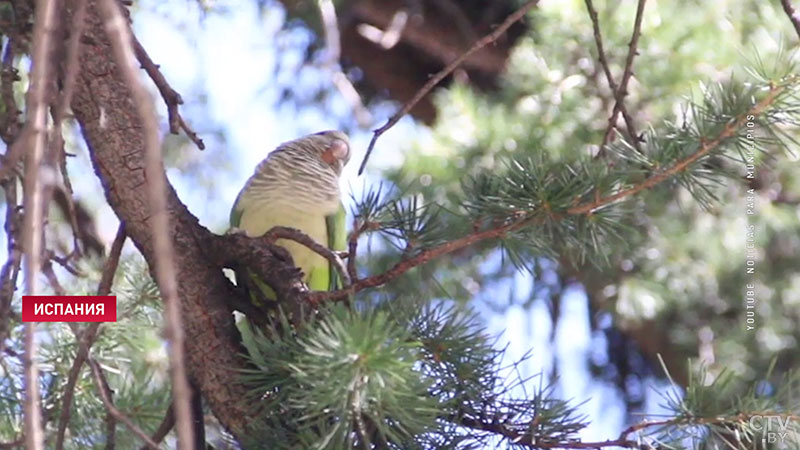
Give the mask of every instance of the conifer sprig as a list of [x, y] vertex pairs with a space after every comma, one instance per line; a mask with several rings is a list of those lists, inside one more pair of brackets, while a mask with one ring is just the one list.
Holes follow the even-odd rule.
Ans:
[[[736, 173], [716, 162], [717, 158], [743, 157], [745, 148], [765, 153], [773, 148], [786, 151], [792, 142], [784, 128], [800, 122], [798, 92], [800, 77], [788, 72], [779, 78], [742, 82], [734, 80], [705, 89], [702, 101], [690, 105], [681, 124], [666, 122], [661, 130], [647, 133], [643, 152], [633, 151], [624, 141], [608, 146], [615, 157], [611, 165], [598, 164], [588, 159], [574, 161], [550, 160], [543, 151], [537, 158], [510, 159], [501, 173], [481, 174], [464, 182], [461, 222], [471, 224], [473, 230], [455, 239], [443, 241], [438, 233], [446, 227], [435, 223], [441, 219], [440, 208], [413, 200], [378, 201], [380, 194], [370, 193], [355, 208], [360, 214], [356, 222], [367, 223], [368, 218], [376, 219], [376, 228], [400, 241], [396, 246], [416, 249], [413, 253], [406, 252], [399, 261], [383, 273], [356, 280], [350, 288], [329, 292], [314, 292], [307, 295], [313, 304], [328, 300], [341, 300], [355, 292], [381, 285], [428, 261], [489, 239], [502, 239], [508, 247], [525, 248], [541, 255], [572, 254], [580, 261], [602, 262], [606, 256], [604, 249], [611, 244], [624, 243], [624, 217], [630, 210], [624, 202], [662, 184], [684, 187], [702, 204], [707, 206], [715, 200], [714, 185]], [[765, 139], [750, 139], [755, 134]], [[759, 72], [764, 79], [771, 74]]]

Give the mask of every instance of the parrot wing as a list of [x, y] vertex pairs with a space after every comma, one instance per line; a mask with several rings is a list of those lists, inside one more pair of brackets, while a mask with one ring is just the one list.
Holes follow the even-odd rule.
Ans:
[[[327, 244], [330, 249], [334, 251], [344, 251], [347, 247], [346, 222], [346, 211], [343, 205], [340, 204], [338, 211], [334, 214], [326, 216], [326, 222], [328, 234], [328, 240]], [[343, 287], [342, 281], [335, 267], [331, 263], [329, 266], [330, 278], [328, 290], [335, 290]]]

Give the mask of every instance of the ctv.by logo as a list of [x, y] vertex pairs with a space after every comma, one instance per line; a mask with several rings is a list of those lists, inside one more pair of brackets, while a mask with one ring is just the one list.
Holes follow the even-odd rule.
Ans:
[[800, 433], [798, 433], [797, 423], [793, 423], [794, 416], [768, 415], [755, 415], [749, 418], [749, 425], [755, 430], [762, 433], [762, 445], [769, 443], [774, 444], [790, 443], [790, 437], [794, 437], [795, 443], [800, 442]]

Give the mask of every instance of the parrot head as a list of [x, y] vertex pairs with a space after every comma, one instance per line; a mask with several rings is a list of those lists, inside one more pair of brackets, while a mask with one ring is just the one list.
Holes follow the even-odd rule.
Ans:
[[310, 135], [305, 138], [307, 141], [303, 147], [335, 172], [338, 178], [350, 158], [350, 149], [348, 136], [340, 131], [332, 130], [327, 130]]

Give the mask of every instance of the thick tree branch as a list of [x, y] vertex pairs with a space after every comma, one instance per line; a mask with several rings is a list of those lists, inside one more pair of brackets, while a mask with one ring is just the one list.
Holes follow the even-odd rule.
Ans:
[[178, 435], [178, 447], [183, 450], [192, 450], [194, 446], [190, 401], [191, 395], [184, 360], [184, 335], [181, 318], [176, 275], [174, 250], [172, 245], [166, 194], [166, 178], [161, 158], [161, 147], [153, 101], [139, 80], [135, 60], [132, 34], [116, 0], [103, 0], [100, 8], [118, 65], [131, 92], [144, 134], [144, 155], [151, 219], [152, 234], [154, 244], [156, 277], [165, 305], [165, 318], [164, 335], [169, 344], [172, 388]]
[[[748, 116], [757, 116], [773, 103], [787, 87], [774, 84], [767, 95], [746, 112], [730, 122], [712, 139], [703, 142], [696, 151], [663, 170], [655, 172], [638, 184], [619, 190], [613, 194], [605, 196], [596, 195], [596, 200], [574, 206], [560, 214], [553, 212], [550, 218], [557, 219], [569, 216], [591, 214], [599, 209], [653, 187], [686, 170], [701, 158], [720, 146], [739, 131], [743, 129]], [[314, 305], [327, 300], [342, 300], [355, 293], [365, 289], [383, 285], [416, 267], [441, 256], [485, 240], [502, 237], [508, 234], [536, 224], [541, 220], [538, 216], [530, 217], [523, 216], [494, 228], [480, 230], [462, 237], [420, 252], [409, 258], [401, 260], [385, 272], [355, 281], [350, 288], [327, 292], [318, 291], [307, 294], [307, 301]]]
[[363, 160], [359, 168], [358, 175], [362, 174], [372, 151], [379, 137], [391, 128], [404, 116], [426, 95], [447, 76], [457, 68], [468, 58], [475, 52], [497, 40], [516, 22], [520, 20], [534, 7], [538, 4], [538, 0], [529, 0], [518, 9], [507, 17], [495, 30], [478, 40], [467, 50], [452, 61], [420, 88], [412, 98], [381, 127], [373, 131], [373, 135]]
[[[209, 242], [219, 239], [198, 223], [179, 200], [170, 185], [166, 184], [166, 196], [169, 225], [175, 248], [178, 292], [186, 337], [186, 363], [192, 378], [200, 388], [205, 399], [222, 425], [238, 439], [244, 438], [254, 431], [259, 405], [247, 401], [247, 391], [238, 373], [247, 366], [229, 305], [232, 299], [240, 295], [225, 277], [217, 262], [209, 253]], [[145, 145], [142, 121], [134, 107], [131, 92], [118, 65], [98, 12], [98, 0], [87, 0], [86, 27], [80, 44], [87, 46], [80, 54], [80, 70], [71, 107], [88, 145], [95, 170], [102, 182], [109, 204], [126, 227], [128, 235], [147, 261], [155, 277], [157, 256], [153, 240], [152, 213], [146, 188], [154, 176], [165, 177], [163, 172], [145, 175]], [[265, 265], [268, 270], [286, 266], [279, 259], [272, 257]], [[73, 17], [78, 0], [66, 0], [67, 16]]]

